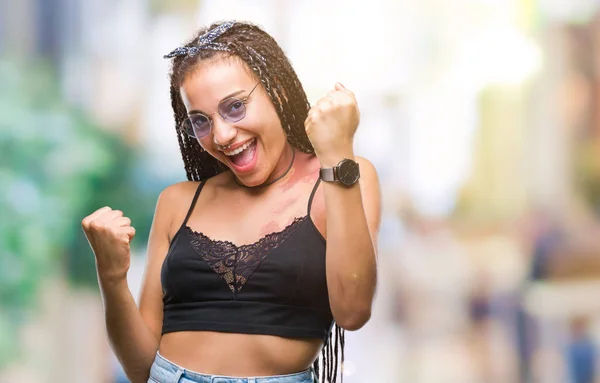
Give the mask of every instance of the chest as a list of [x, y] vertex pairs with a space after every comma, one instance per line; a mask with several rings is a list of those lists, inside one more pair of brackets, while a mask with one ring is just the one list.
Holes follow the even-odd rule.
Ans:
[[317, 188], [311, 201], [311, 190], [291, 190], [282, 192], [275, 196], [263, 199], [224, 194], [211, 196], [203, 201], [199, 201], [200, 211], [190, 217], [186, 225], [194, 231], [202, 233], [209, 238], [215, 241], [228, 242], [240, 246], [253, 244], [275, 233], [284, 231], [297, 220], [302, 218], [308, 219], [321, 236], [325, 237], [326, 213], [324, 198], [321, 188]]
[[199, 232], [184, 228], [173, 243], [162, 267], [161, 279], [165, 296], [186, 302], [196, 302], [236, 300], [261, 301], [289, 305], [310, 305], [315, 296], [327, 296], [325, 268], [325, 242], [318, 236], [312, 223], [306, 216], [297, 220], [279, 232], [270, 234], [251, 244], [239, 246], [227, 241], [216, 241]]

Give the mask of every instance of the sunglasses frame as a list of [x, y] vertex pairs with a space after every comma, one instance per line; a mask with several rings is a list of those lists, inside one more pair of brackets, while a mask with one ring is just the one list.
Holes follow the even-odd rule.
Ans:
[[[179, 125], [178, 129], [187, 135], [193, 138], [200, 139], [208, 135], [212, 130], [213, 124], [213, 120], [210, 116], [203, 113], [197, 112], [198, 113], [193, 113], [187, 116]], [[211, 126], [207, 133], [199, 137], [195, 133], [195, 129], [193, 134], [188, 133], [184, 125], [188, 120], [193, 129], [194, 124], [191, 120], [191, 118], [197, 116], [205, 116]], [[236, 121], [232, 120], [221, 114], [220, 107], [222, 103], [229, 101], [234, 100], [242, 102], [245, 108], [248, 103], [248, 99], [260, 83], [260, 81], [258, 81], [249, 93], [243, 98], [238, 98], [234, 96], [223, 99], [219, 104], [217, 108], [217, 113], [226, 121], [232, 122], [236, 122], [240, 121], [245, 118], [246, 114], [246, 110], [244, 110], [244, 115]]]

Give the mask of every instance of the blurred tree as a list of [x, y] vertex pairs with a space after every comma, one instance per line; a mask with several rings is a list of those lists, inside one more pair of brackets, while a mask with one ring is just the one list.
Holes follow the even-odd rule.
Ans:
[[143, 166], [137, 149], [129, 146], [119, 137], [101, 129], [88, 120], [82, 112], [72, 108], [61, 99], [58, 84], [51, 68], [38, 62], [29, 65], [0, 60], [0, 170], [0, 371], [10, 360], [18, 358], [18, 327], [35, 308], [41, 282], [50, 275], [66, 274], [74, 287], [96, 288], [95, 260], [80, 226], [81, 218], [105, 204], [124, 211], [132, 220], [138, 232], [133, 245], [142, 245], [146, 242], [159, 185], [148, 187], [143, 184], [149, 177]]
[[576, 152], [575, 167], [574, 175], [576, 184], [580, 189], [584, 198], [596, 214], [600, 216], [600, 146], [598, 141], [593, 141], [591, 139], [582, 143]]

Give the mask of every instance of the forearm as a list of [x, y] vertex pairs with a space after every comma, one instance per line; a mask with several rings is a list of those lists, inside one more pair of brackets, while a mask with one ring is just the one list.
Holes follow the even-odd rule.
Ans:
[[130, 380], [134, 383], [147, 381], [150, 369], [158, 349], [158, 341], [145, 323], [125, 280], [118, 282], [107, 282], [100, 280], [100, 285], [105, 311], [105, 319], [108, 336], [111, 346]]
[[[348, 329], [359, 328], [369, 319], [372, 301], [375, 292], [377, 275], [376, 264], [376, 252], [367, 221], [363, 204], [361, 190], [358, 182], [349, 188], [337, 183], [325, 182], [323, 188], [325, 197], [327, 222], [326, 226], [327, 236], [326, 266], [329, 295], [331, 308], [338, 324]], [[328, 167], [336, 165], [341, 158], [336, 158], [332, 160], [322, 160], [322, 167]], [[348, 151], [343, 158], [353, 158], [352, 152]]]

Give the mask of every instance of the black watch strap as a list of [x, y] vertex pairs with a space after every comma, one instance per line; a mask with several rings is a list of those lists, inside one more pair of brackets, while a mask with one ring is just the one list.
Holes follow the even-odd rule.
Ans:
[[333, 168], [321, 168], [320, 171], [320, 176], [321, 180], [325, 181], [330, 182], [336, 181], [335, 172], [336, 167], [331, 167]]

